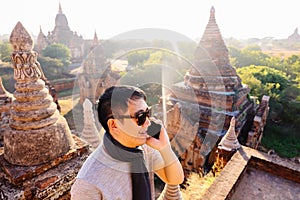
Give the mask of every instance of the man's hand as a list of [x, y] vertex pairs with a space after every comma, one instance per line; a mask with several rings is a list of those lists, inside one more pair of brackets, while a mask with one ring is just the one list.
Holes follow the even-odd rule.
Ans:
[[154, 138], [149, 135], [148, 136], [146, 143], [148, 145], [153, 148], [157, 150], [160, 150], [169, 145], [170, 145], [170, 141], [167, 132], [164, 127], [161, 121], [162, 120], [154, 119], [156, 118], [151, 118], [150, 120], [156, 123], [161, 125], [162, 128], [161, 128], [159, 136], [159, 139]]
[[170, 141], [167, 132], [163, 126], [161, 121], [156, 119], [155, 119], [154, 123], [160, 123], [162, 128], [160, 132], [159, 139], [154, 138], [150, 136], [149, 136], [146, 142], [146, 144], [155, 149], [159, 151], [164, 161], [164, 168], [159, 169], [154, 172], [165, 182], [165, 183], [173, 185], [181, 184], [183, 182], [184, 176], [183, 170], [181, 165], [177, 157], [173, 151], [171, 147]]

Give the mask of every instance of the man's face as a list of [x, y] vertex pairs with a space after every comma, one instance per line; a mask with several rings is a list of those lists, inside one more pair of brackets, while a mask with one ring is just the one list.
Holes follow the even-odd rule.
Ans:
[[[121, 132], [122, 133], [118, 139], [124, 146], [130, 147], [134, 147], [139, 146], [145, 144], [147, 139], [147, 135], [146, 131], [148, 127], [151, 124], [147, 116], [145, 123], [139, 127], [137, 123], [137, 119], [133, 118], [125, 118], [121, 120], [116, 120], [118, 127]], [[128, 105], [128, 109], [126, 113], [123, 114], [133, 116], [137, 113], [146, 111], [148, 107], [147, 103], [141, 98], [142, 99], [130, 100], [129, 99]]]

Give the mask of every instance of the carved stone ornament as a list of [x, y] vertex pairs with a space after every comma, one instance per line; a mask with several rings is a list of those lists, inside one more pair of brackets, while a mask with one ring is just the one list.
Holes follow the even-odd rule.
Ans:
[[19, 21], [13, 30], [10, 37], [10, 41], [12, 45], [14, 50], [11, 56], [14, 70], [14, 77], [17, 81], [22, 82], [26, 82], [36, 80], [39, 78], [41, 78], [42, 74], [39, 62], [37, 60], [37, 53], [34, 51], [32, 51], [33, 47], [33, 41], [30, 35], [22, 25]]
[[12, 164], [26, 166], [36, 165], [48, 162], [64, 154], [74, 147], [74, 142], [68, 125], [64, 117], [61, 116], [53, 99], [45, 85], [45, 81], [41, 79], [43, 73], [39, 63], [37, 61], [37, 53], [33, 51], [33, 41], [31, 37], [19, 21], [13, 30], [10, 37], [10, 41], [14, 49], [12, 56], [12, 60], [14, 71], [14, 77], [16, 80], [14, 96], [15, 98], [11, 105], [11, 117], [9, 123], [9, 129], [4, 134], [4, 156], [6, 160]]

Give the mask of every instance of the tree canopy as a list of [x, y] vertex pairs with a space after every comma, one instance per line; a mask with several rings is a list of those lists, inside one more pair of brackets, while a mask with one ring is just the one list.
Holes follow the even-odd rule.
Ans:
[[[286, 58], [281, 58], [274, 56], [266, 56], [258, 48], [251, 48], [239, 50], [240, 49], [231, 48], [232, 52], [230, 54], [230, 58], [233, 63], [240, 63], [240, 65], [237, 69], [237, 72], [243, 83], [249, 86], [251, 95], [256, 96], [260, 99], [263, 95], [267, 95], [271, 97], [270, 103], [269, 122], [270, 130], [274, 131], [274, 127], [282, 127], [281, 130], [287, 130], [290, 134], [299, 132], [300, 128], [300, 73], [300, 56], [296, 55], [292, 55]], [[256, 63], [260, 63], [260, 65], [246, 65], [249, 63]]]
[[10, 57], [13, 50], [13, 49], [10, 43], [6, 41], [2, 42], [0, 42], [0, 59], [4, 62], [11, 62], [11, 57]]
[[54, 58], [52, 59], [57, 59], [61, 60], [65, 67], [71, 63], [70, 61], [71, 57], [71, 52], [69, 48], [63, 44], [58, 43], [54, 43], [54, 44], [49, 45], [43, 50], [42, 51], [42, 56], [47, 57]]

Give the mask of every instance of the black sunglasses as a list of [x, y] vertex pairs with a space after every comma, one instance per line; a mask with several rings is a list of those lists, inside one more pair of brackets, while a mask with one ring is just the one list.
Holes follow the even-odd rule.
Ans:
[[140, 111], [134, 114], [134, 116], [128, 115], [119, 115], [115, 117], [120, 119], [124, 118], [133, 118], [137, 120], [137, 124], [138, 126], [142, 126], [146, 121], [147, 117], [149, 118], [151, 115], [151, 107], [149, 107], [144, 111]]

